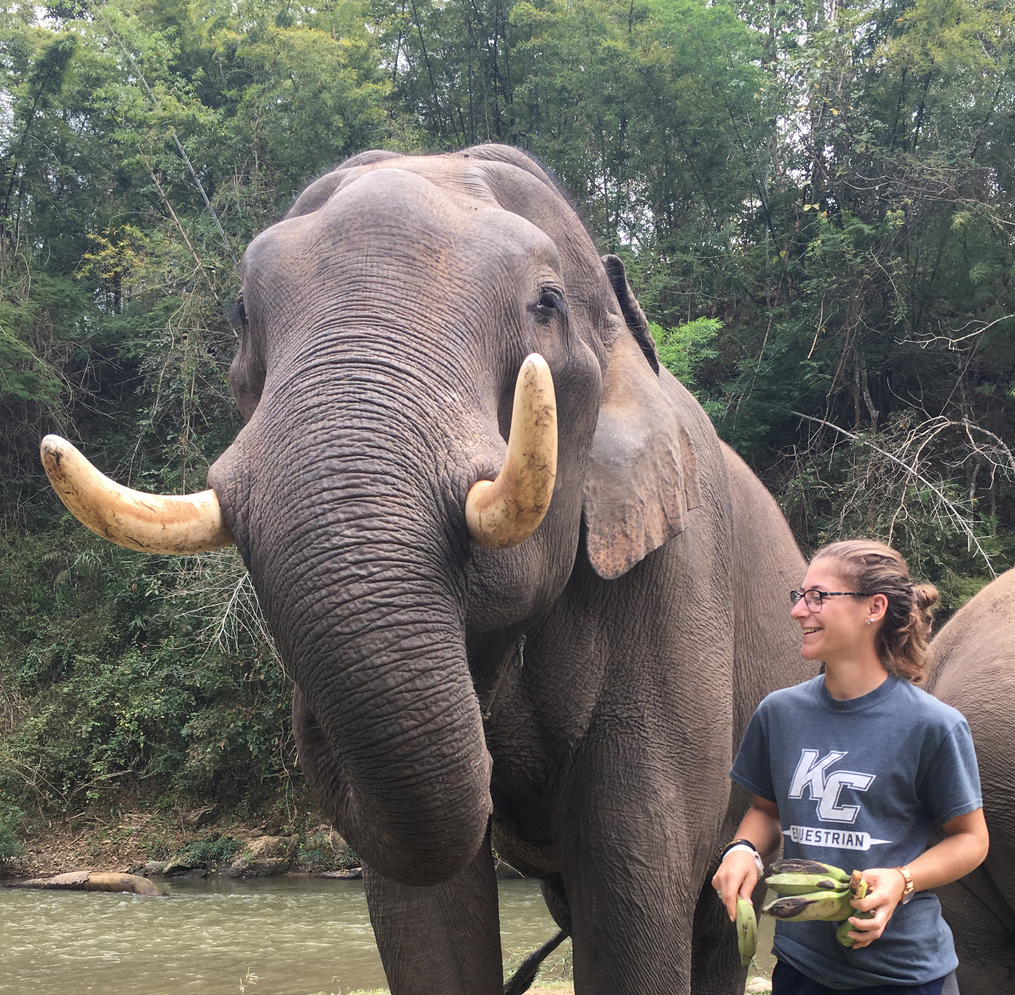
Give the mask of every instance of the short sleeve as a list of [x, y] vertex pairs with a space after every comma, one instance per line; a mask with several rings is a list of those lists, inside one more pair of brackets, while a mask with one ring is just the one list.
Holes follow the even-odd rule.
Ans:
[[762, 797], [769, 801], [776, 802], [771, 768], [768, 732], [762, 704], [751, 718], [730, 772], [731, 779], [751, 793]]
[[919, 794], [925, 808], [937, 822], [942, 824], [959, 815], [965, 814], [982, 807], [982, 797], [976, 755], [969, 727], [965, 719], [961, 719], [955, 723], [939, 745], [922, 779]]

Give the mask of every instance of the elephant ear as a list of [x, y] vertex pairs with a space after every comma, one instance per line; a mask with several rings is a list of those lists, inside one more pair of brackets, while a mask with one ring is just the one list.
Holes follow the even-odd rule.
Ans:
[[597, 574], [607, 580], [619, 578], [651, 552], [681, 532], [688, 524], [690, 511], [701, 504], [694, 448], [673, 399], [667, 395], [658, 376], [658, 357], [644, 316], [628, 285], [621, 260], [606, 256], [603, 261], [628, 326], [613, 342], [604, 379], [604, 393], [586, 477], [584, 511], [589, 559]]
[[608, 254], [602, 257], [602, 262], [615, 294], [628, 327], [649, 363], [654, 373], [658, 376], [660, 369], [658, 352], [650, 331], [647, 320], [627, 281], [625, 268], [621, 259], [616, 255]]

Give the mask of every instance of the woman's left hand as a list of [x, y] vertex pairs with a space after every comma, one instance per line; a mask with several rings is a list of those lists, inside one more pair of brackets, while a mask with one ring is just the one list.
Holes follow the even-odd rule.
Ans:
[[872, 868], [863, 871], [863, 878], [868, 886], [868, 892], [864, 899], [854, 899], [851, 903], [858, 912], [874, 911], [873, 919], [859, 919], [852, 917], [848, 920], [853, 927], [849, 935], [854, 941], [853, 950], [865, 947], [882, 935], [902, 897], [906, 883], [901, 873], [893, 868]]
[[[982, 807], [955, 817], [941, 825], [945, 838], [906, 865], [918, 891], [936, 888], [959, 879], [980, 864], [987, 854], [989, 838]], [[903, 875], [896, 868], [872, 868], [862, 872], [870, 890], [864, 899], [851, 902], [858, 911], [874, 911], [874, 918], [865, 920], [852, 917], [848, 920], [853, 928], [849, 934], [854, 940], [854, 948], [865, 947], [881, 936], [901, 899], [905, 886]]]

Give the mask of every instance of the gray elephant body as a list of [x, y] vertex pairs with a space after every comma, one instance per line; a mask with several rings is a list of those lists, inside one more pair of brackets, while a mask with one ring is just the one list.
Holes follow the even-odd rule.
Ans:
[[928, 690], [963, 713], [969, 723], [976, 750], [984, 802], [984, 813], [990, 836], [990, 849], [984, 864], [963, 879], [938, 890], [945, 917], [954, 933], [959, 960], [958, 979], [962, 995], [994, 995], [1015, 990], [1015, 738], [1012, 734], [1015, 691], [1015, 570], [1010, 570], [983, 589], [952, 617], [932, 642], [934, 670], [928, 682]]
[[[367, 152], [308, 187], [286, 219], [254, 240], [244, 260], [245, 332], [231, 382], [247, 424], [208, 476], [246, 563], [295, 687], [294, 722], [302, 768], [327, 813], [364, 860], [372, 922], [394, 995], [496, 995], [502, 988], [492, 841], [501, 858], [543, 881], [549, 908], [573, 938], [575, 988], [582, 995], [736, 994], [744, 985], [733, 930], [706, 881], [748, 800], [727, 779], [735, 746], [755, 706], [767, 691], [807, 678], [786, 596], [805, 566], [776, 504], [741, 460], [720, 442], [699, 404], [657, 361], [648, 328], [617, 258], [600, 259], [573, 211], [538, 166], [513, 149], [487, 145], [455, 155], [414, 158]], [[495, 475], [505, 454], [515, 373], [528, 353], [542, 353], [554, 376], [560, 428], [556, 483], [547, 515], [533, 535], [511, 550], [484, 550], [470, 544], [462, 507], [472, 484]]]

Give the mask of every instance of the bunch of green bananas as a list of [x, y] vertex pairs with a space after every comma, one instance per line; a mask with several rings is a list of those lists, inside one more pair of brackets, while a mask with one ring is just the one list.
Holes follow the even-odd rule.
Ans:
[[854, 871], [852, 875], [835, 866], [805, 859], [786, 859], [773, 864], [765, 883], [780, 896], [762, 908], [762, 913], [786, 921], [821, 921], [843, 922], [835, 935], [844, 946], [851, 947], [854, 941], [847, 936], [853, 927], [846, 921], [851, 917], [872, 918], [873, 912], [859, 912], [849, 903], [852, 898], [863, 898], [867, 893], [867, 885], [859, 871]]

